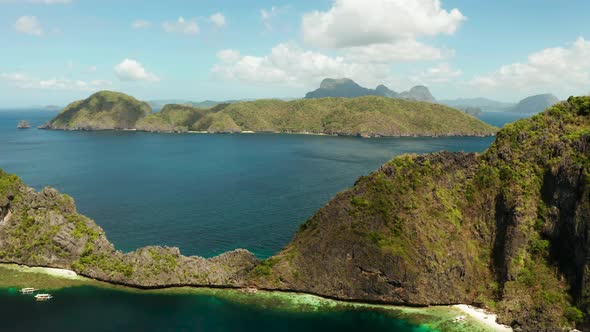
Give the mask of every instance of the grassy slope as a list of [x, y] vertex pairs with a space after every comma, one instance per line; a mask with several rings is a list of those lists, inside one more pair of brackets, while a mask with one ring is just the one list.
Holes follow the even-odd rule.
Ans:
[[171, 132], [185, 132], [190, 129], [191, 125], [203, 117], [208, 111], [203, 109], [184, 105], [170, 104], [165, 106], [162, 110], [156, 113], [153, 113], [143, 118], [139, 119], [135, 126], [136, 129], [146, 131]]
[[202, 109], [185, 105], [166, 105], [160, 112], [152, 113], [148, 105], [124, 94], [114, 92], [104, 91], [95, 94], [84, 100], [75, 102], [69, 105], [51, 122], [49, 128], [58, 129], [89, 130], [112, 129], [135, 129], [147, 131], [172, 132], [185, 132], [190, 130], [214, 132], [236, 132], [245, 131], [268, 132], [303, 132], [345, 135], [380, 136], [425, 136], [448, 135], [493, 135], [497, 129], [473, 117], [451, 108], [435, 104], [372, 96], [356, 98], [337, 98], [307, 99], [291, 101], [269, 100], [261, 100], [218, 105], [209, 109]]
[[108, 91], [101, 91], [90, 96], [89, 98], [71, 103], [50, 122], [50, 127], [54, 129], [87, 129], [91, 130], [110, 129], [129, 129], [134, 127], [137, 120], [151, 114], [151, 108], [147, 103], [139, 101], [132, 97], [121, 93]]
[[[351, 135], [375, 135], [388, 136], [411, 135], [487, 135], [495, 133], [495, 129], [477, 119], [445, 106], [434, 104], [371, 96], [351, 99], [345, 98], [306, 99], [293, 101], [267, 100], [234, 103], [194, 124], [193, 128], [197, 130], [216, 131], [223, 129], [234, 131], [238, 128], [244, 131], [299, 132], [306, 132]], [[211, 123], [217, 124], [211, 129]]]

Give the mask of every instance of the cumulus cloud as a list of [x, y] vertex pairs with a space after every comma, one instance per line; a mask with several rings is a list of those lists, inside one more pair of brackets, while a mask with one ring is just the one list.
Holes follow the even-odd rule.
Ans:
[[369, 63], [388, 63], [396, 61], [410, 61], [439, 60], [448, 58], [454, 55], [454, 51], [450, 50], [444, 50], [426, 45], [411, 39], [393, 42], [393, 43], [374, 44], [366, 46], [358, 46], [346, 48], [341, 50], [346, 54], [346, 57], [354, 61]]
[[226, 64], [235, 62], [239, 60], [240, 56], [240, 52], [239, 52], [235, 50], [227, 49], [228, 50], [223, 50], [217, 53], [217, 57], [221, 62]]
[[461, 76], [462, 74], [461, 70], [453, 70], [448, 63], [442, 63], [434, 67], [422, 71], [419, 75], [412, 77], [412, 80], [417, 83], [424, 84], [432, 84], [445, 83], [450, 81]]
[[151, 26], [151, 22], [146, 20], [142, 20], [140, 18], [139, 20], [135, 20], [131, 25], [133, 29], [143, 29], [147, 28]]
[[336, 0], [331, 8], [327, 12], [315, 11], [305, 14], [302, 21], [302, 29], [304, 40], [308, 43], [319, 47], [336, 48], [388, 43], [400, 40], [412, 39], [422, 36], [433, 36], [441, 34], [453, 34], [466, 18], [458, 9], [446, 10], [441, 7], [440, 0], [375, 0], [369, 1], [347, 0]]
[[171, 33], [176, 33], [190, 35], [197, 35], [200, 31], [199, 27], [195, 19], [186, 20], [182, 17], [180, 17], [175, 21], [167, 21], [162, 24], [164, 31]]
[[530, 54], [525, 62], [518, 62], [502, 66], [497, 70], [489, 74], [475, 77], [471, 82], [475, 87], [495, 90], [517, 90], [525, 92], [551, 91], [555, 93], [562, 93], [566, 95], [583, 93], [590, 85], [590, 42], [580, 36], [575, 42], [565, 47], [549, 48]]
[[273, 18], [277, 16], [281, 11], [280, 7], [273, 6], [269, 9], [261, 9], [260, 12], [261, 21], [262, 21], [265, 28], [265, 29], [269, 31], [272, 30], [272, 22]]
[[381, 64], [363, 64], [347, 61], [344, 57], [338, 56], [332, 57], [317, 52], [307, 51], [293, 44], [279, 44], [272, 49], [269, 55], [261, 56], [242, 55], [238, 52], [233, 50], [224, 50], [217, 54], [219, 62], [212, 68], [212, 72], [224, 78], [250, 83], [271, 84], [278, 84], [290, 86], [316, 86], [324, 77], [350, 77], [362, 84], [374, 85], [391, 77], [390, 66]]
[[87, 81], [83, 80], [61, 79], [56, 78], [44, 79], [37, 78], [21, 73], [0, 73], [0, 79], [7, 81], [11, 83], [18, 88], [27, 89], [56, 90], [77, 91], [96, 91], [106, 89], [112, 86], [112, 82], [105, 80], [93, 80]]
[[218, 12], [216, 13], [215, 13], [209, 17], [209, 21], [215, 25], [216, 27], [221, 28], [225, 26], [226, 24], [226, 19], [224, 15], [222, 13]]
[[120, 80], [127, 81], [159, 81], [159, 78], [154, 74], [147, 71], [140, 63], [135, 60], [129, 59], [124, 59], [123, 61], [114, 67], [115, 72], [117, 76]]
[[18, 32], [22, 33], [36, 36], [40, 36], [44, 33], [40, 22], [36, 16], [23, 16], [18, 18], [14, 25], [14, 29]]

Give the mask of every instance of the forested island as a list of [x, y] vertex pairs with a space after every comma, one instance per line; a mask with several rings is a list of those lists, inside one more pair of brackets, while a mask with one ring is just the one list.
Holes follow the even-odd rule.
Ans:
[[[16, 176], [0, 172], [0, 262], [70, 269], [94, 279], [141, 288], [157, 288], [183, 285], [232, 288], [255, 287], [260, 289], [304, 292], [337, 299], [419, 306], [465, 303], [484, 307], [497, 313], [501, 322], [525, 331], [554, 330], [587, 326], [590, 285], [588, 281], [590, 242], [587, 232], [590, 226], [590, 97], [572, 97], [531, 118], [517, 121], [498, 132], [495, 142], [482, 154], [445, 152], [423, 155], [406, 155], [395, 158], [373, 173], [358, 179], [352, 188], [337, 195], [299, 228], [291, 243], [273, 257], [261, 261], [248, 251], [240, 249], [211, 258], [182, 256], [177, 248], [147, 247], [128, 253], [117, 251], [97, 224], [77, 212], [73, 199], [50, 188], [38, 192], [28, 187]], [[138, 106], [137, 115], [145, 110]]]
[[153, 113], [149, 105], [130, 96], [118, 92], [102, 91], [92, 95], [87, 99], [71, 103], [54, 118], [42, 128], [65, 130], [136, 130], [156, 132], [197, 132], [220, 133], [256, 132], [301, 133], [371, 137], [386, 136], [483, 136], [494, 135], [498, 129], [458, 110], [438, 104], [376, 96], [367, 96], [355, 98], [328, 98], [285, 101], [271, 99], [230, 103], [217, 105], [211, 108], [199, 108], [186, 105], [169, 104], [163, 107], [161, 111]]

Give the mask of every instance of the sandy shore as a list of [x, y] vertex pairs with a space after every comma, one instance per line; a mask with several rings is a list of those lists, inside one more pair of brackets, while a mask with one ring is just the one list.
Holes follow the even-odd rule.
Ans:
[[2, 267], [17, 270], [21, 272], [32, 273], [40, 273], [50, 275], [55, 277], [75, 280], [79, 280], [84, 279], [84, 277], [78, 276], [76, 272], [70, 270], [64, 269], [53, 268], [43, 267], [30, 267], [22, 265], [14, 264], [2, 264]]
[[476, 320], [486, 326], [496, 331], [514, 331], [509, 326], [503, 325], [496, 322], [497, 315], [487, 312], [483, 309], [478, 308], [464, 304], [461, 304], [452, 306], [452, 307], [460, 310], [470, 317]]

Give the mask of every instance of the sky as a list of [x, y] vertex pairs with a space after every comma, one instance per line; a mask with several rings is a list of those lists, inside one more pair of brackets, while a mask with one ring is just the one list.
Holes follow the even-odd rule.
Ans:
[[590, 26], [586, 17], [590, 10], [590, 0], [497, 0], [491, 1], [453, 0], [273, 0], [249, 1], [225, 0], [0, 0], [0, 107], [24, 107], [32, 105], [63, 105], [101, 90], [122, 91], [143, 100], [167, 99], [212, 100], [301, 97], [318, 86], [323, 78], [349, 77], [367, 88], [382, 84], [399, 93], [419, 84], [426, 85], [437, 99], [483, 97], [512, 102], [533, 94], [554, 93], [558, 98], [590, 93]]

